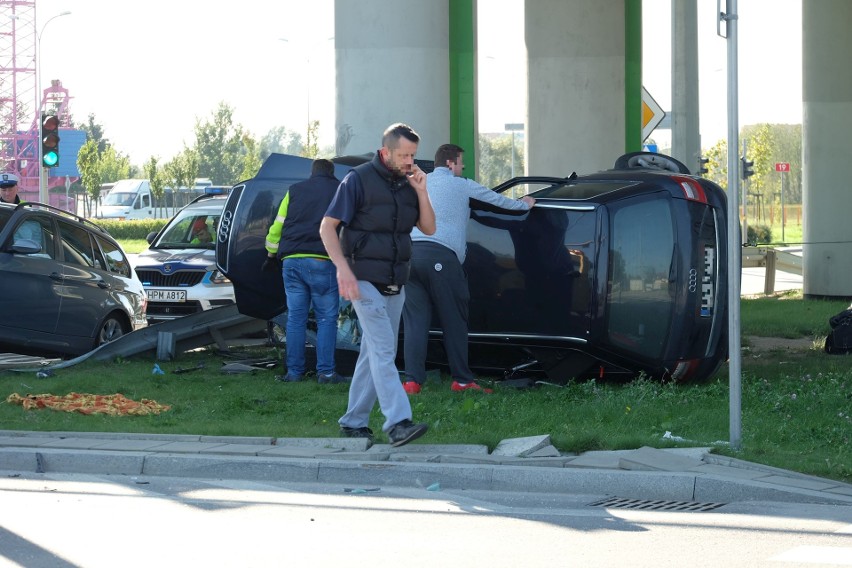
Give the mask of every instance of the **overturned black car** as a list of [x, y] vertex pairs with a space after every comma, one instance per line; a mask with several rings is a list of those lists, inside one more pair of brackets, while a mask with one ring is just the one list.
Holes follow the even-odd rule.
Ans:
[[[481, 372], [509, 377], [522, 373], [545, 373], [550, 381], [563, 382], [573, 378], [630, 379], [642, 373], [655, 378], [685, 382], [707, 380], [727, 357], [727, 215], [725, 191], [709, 181], [693, 175], [678, 161], [658, 154], [634, 153], [620, 157], [612, 170], [582, 176], [514, 178], [493, 189], [517, 197], [528, 194], [536, 198], [536, 206], [521, 217], [474, 210], [468, 229], [468, 252], [465, 264], [471, 293], [469, 339], [471, 367]], [[280, 275], [261, 272], [266, 232], [289, 185], [310, 177], [310, 159], [274, 154], [265, 162], [256, 177], [233, 188], [225, 206], [217, 237], [217, 265], [233, 282], [240, 312], [267, 320], [287, 309]], [[435, 321], [430, 334], [429, 363], [446, 365], [439, 322]], [[335, 158], [337, 175], [341, 179], [349, 169], [370, 157]]]

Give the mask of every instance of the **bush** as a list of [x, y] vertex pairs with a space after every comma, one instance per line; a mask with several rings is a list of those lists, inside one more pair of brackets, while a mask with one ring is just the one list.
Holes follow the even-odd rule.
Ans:
[[756, 226], [750, 225], [747, 228], [747, 243], [753, 246], [757, 244], [768, 244], [772, 242], [772, 232], [770, 227], [766, 225], [760, 225]]
[[149, 233], [159, 231], [168, 221], [168, 219], [152, 219], [130, 220], [104, 219], [95, 219], [94, 222], [108, 231], [116, 240], [129, 239], [145, 239]]

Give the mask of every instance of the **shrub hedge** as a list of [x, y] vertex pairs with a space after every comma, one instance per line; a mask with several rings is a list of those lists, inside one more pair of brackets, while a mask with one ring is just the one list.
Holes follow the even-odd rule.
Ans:
[[104, 219], [94, 219], [93, 222], [107, 230], [115, 239], [145, 239], [150, 232], [159, 231], [168, 221], [168, 219], [152, 219], [130, 220]]

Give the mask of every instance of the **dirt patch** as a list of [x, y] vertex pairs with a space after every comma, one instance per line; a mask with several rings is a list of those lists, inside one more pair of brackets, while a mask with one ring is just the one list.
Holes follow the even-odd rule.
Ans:
[[785, 351], [794, 352], [803, 352], [816, 349], [822, 349], [822, 345], [815, 345], [815, 340], [812, 338], [797, 338], [793, 339], [773, 337], [747, 336], [745, 339], [744, 344], [753, 352]]

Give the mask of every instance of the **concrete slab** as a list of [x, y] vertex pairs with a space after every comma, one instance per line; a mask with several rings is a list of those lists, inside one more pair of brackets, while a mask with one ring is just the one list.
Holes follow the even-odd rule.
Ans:
[[360, 463], [344, 461], [321, 460], [318, 481], [325, 483], [337, 483], [350, 487], [355, 486], [374, 487], [378, 486], [426, 488], [439, 482], [442, 488], [470, 489], [490, 489], [493, 468], [486, 466], [474, 468], [453, 464], [415, 463], [397, 463], [393, 462], [377, 463]]
[[171, 442], [157, 448], [159, 452], [176, 453], [200, 453], [203, 451], [226, 445], [221, 443], [186, 442]]
[[701, 460], [675, 454], [658, 449], [644, 446], [619, 459], [619, 468], [627, 470], [654, 471], [685, 471], [703, 464]]
[[39, 448], [75, 449], [92, 449], [104, 443], [103, 440], [95, 438], [58, 438], [40, 445]]
[[558, 449], [551, 445], [548, 445], [526, 455], [524, 459], [530, 458], [549, 457], [561, 457], [561, 454]]
[[366, 451], [371, 445], [370, 441], [365, 438], [275, 438], [273, 444], [277, 447], [294, 447], [317, 448], [338, 448], [347, 451]]
[[757, 501], [803, 503], [837, 503], [852, 504], [852, 497], [831, 493], [827, 491], [816, 491], [760, 482], [759, 480], [732, 480], [709, 475], [700, 475], [695, 478], [695, 487], [694, 500], [705, 502], [720, 502]]
[[269, 437], [230, 436], [200, 436], [199, 441], [209, 443], [247, 444], [260, 445], [273, 445], [275, 438]]
[[615, 470], [619, 469], [619, 461], [622, 455], [626, 455], [627, 451], [607, 452], [596, 451], [584, 453], [574, 458], [566, 467], [596, 469], [608, 469]]
[[765, 483], [769, 483], [782, 486], [821, 491], [837, 487], [841, 485], [839, 482], [833, 482], [829, 480], [821, 481], [794, 478], [783, 476], [773, 475], [759, 478], [758, 481]]
[[498, 465], [502, 464], [505, 457], [501, 456], [470, 454], [456, 454], [442, 454], [441, 459], [441, 463], [470, 464]]
[[237, 456], [153, 454], [145, 459], [142, 474], [178, 477], [237, 479], [252, 481], [277, 481], [316, 482], [319, 462], [312, 459], [308, 460], [269, 458], [260, 457], [250, 460]]
[[343, 452], [343, 448], [319, 448], [288, 446], [272, 446], [258, 451], [258, 455], [264, 456], [284, 458], [315, 458], [341, 452]]
[[442, 462], [441, 458], [441, 454], [421, 453], [389, 453], [389, 461], [402, 462], [436, 463]]
[[571, 461], [572, 457], [555, 456], [553, 457], [538, 457], [540, 458], [528, 457], [515, 458], [509, 457], [503, 458], [501, 465], [513, 465], [525, 467], [554, 467], [561, 468]]
[[357, 452], [352, 452], [347, 451], [325, 455], [321, 456], [323, 460], [359, 461], [363, 462], [368, 461], [376, 462], [389, 461], [389, 453]]
[[839, 486], [830, 488], [824, 491], [834, 494], [847, 496], [852, 497], [852, 486], [846, 485], [848, 484], [844, 484]]
[[529, 468], [504, 466], [493, 468], [492, 490], [512, 491], [547, 492], [598, 495], [616, 495], [620, 497], [642, 499], [692, 500], [695, 475], [661, 472], [603, 471], [594, 469], [550, 468]]
[[527, 437], [507, 439], [500, 441], [492, 453], [492, 455], [523, 457], [542, 448], [551, 444], [551, 440], [549, 435], [541, 435]]
[[0, 447], [36, 447], [53, 442], [56, 438], [50, 437], [22, 436], [2, 436], [0, 439]]
[[249, 456], [256, 456], [261, 454], [266, 450], [273, 447], [265, 445], [248, 443], [249, 444], [229, 444], [225, 443], [209, 449], [201, 450], [200, 454], [238, 455]]
[[765, 473], [754, 470], [749, 470], [732, 467], [713, 464], [702, 464], [702, 465], [686, 470], [699, 474], [714, 475], [736, 479], [747, 479], [752, 480], [765, 477]]
[[36, 458], [40, 463], [43, 472], [71, 473], [91, 473], [100, 474], [105, 473], [121, 475], [140, 475], [142, 471], [146, 454], [142, 452], [117, 452], [93, 451], [74, 449], [40, 449], [36, 453]]
[[394, 447], [389, 444], [375, 444], [370, 448], [369, 452], [392, 453], [405, 453], [452, 454], [488, 455], [488, 449], [486, 445], [470, 444], [455, 444], [451, 445], [437, 444], [421, 444], [413, 443], [398, 447]]
[[0, 471], [17, 472], [38, 472], [38, 463], [35, 453], [32, 449], [10, 447], [12, 448], [0, 448]]
[[142, 439], [116, 439], [111, 441], [100, 440], [97, 445], [93, 446], [92, 449], [111, 451], [146, 451], [161, 447], [169, 443], [168, 441], [160, 440], [161, 441]]

